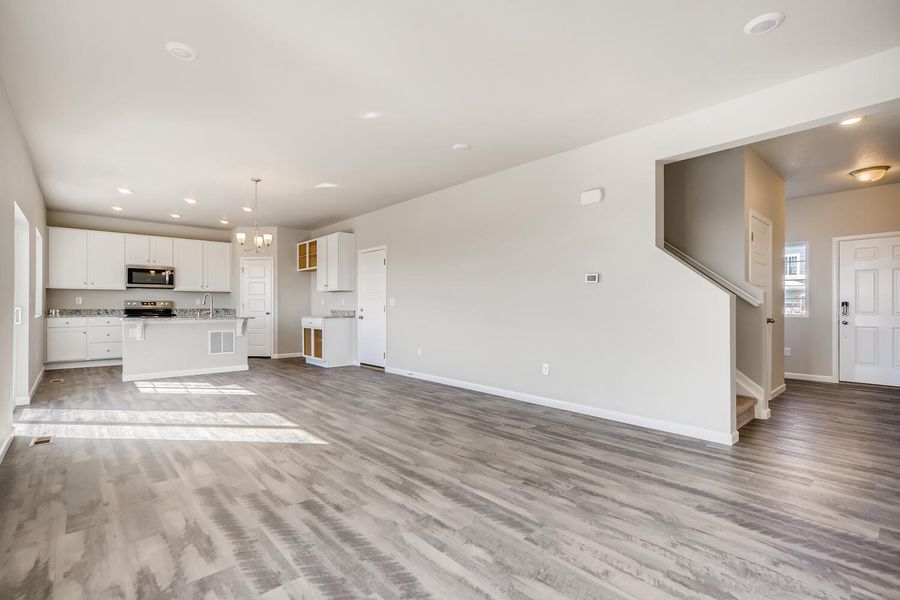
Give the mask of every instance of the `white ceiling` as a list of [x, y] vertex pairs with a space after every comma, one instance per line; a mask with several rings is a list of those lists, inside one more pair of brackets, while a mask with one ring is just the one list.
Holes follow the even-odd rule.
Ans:
[[[793, 198], [837, 192], [900, 182], [900, 102], [895, 102], [868, 113], [860, 123], [850, 126], [842, 126], [836, 123], [771, 139], [750, 145], [762, 158], [785, 179], [786, 198]], [[880, 181], [871, 183], [859, 183], [848, 174], [852, 170], [877, 165], [887, 165], [892, 167]]]
[[[717, 0], [450, 0], [257, 0], [156, 0], [149, 2], [114, 0], [0, 0], [0, 70], [31, 151], [50, 208], [107, 215], [114, 203], [126, 208], [121, 217], [165, 221], [177, 210], [185, 224], [215, 226], [225, 216], [237, 225], [249, 219], [239, 208], [248, 199], [251, 176], [261, 176], [261, 220], [267, 224], [315, 227], [684, 113], [899, 45], [900, 2], [893, 0], [780, 0], [728, 2]], [[748, 19], [776, 9], [788, 15], [780, 29], [763, 36], [745, 36], [741, 30]], [[167, 41], [186, 42], [200, 51], [197, 62], [181, 62], [162, 49]], [[452, 152], [449, 146], [460, 141], [472, 145], [471, 152]], [[382, 119], [360, 120], [358, 113], [381, 110]], [[323, 180], [342, 185], [321, 191], [312, 187]], [[117, 186], [133, 188], [132, 196], [119, 196]], [[187, 195], [200, 201], [193, 207], [182, 202]]]

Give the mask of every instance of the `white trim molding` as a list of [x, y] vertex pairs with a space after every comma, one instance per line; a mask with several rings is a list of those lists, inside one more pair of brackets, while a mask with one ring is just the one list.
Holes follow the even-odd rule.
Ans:
[[385, 371], [388, 373], [480, 392], [510, 399], [627, 424], [684, 436], [725, 445], [732, 445], [738, 441], [738, 432], [727, 433], [646, 417], [558, 400], [450, 378], [422, 373], [394, 367], [386, 367]]
[[53, 363], [46, 363], [44, 367], [45, 371], [52, 370], [57, 370], [109, 366], [122, 366], [122, 359], [109, 359], [107, 360], [95, 360], [77, 361]]
[[788, 379], [828, 383], [838, 383], [838, 379], [831, 375], [823, 375], [798, 373], [785, 372], [784, 377]]
[[769, 397], [769, 401], [777, 397], [786, 391], [786, 385], [787, 384], [783, 383], [772, 390]]
[[3, 444], [2, 448], [0, 448], [0, 464], [4, 460], [8, 450], [12, 442], [14, 437], [14, 433], [11, 433], [8, 437]]
[[235, 365], [233, 366], [228, 366], [208, 368], [181, 370], [149, 373], [145, 373], [137, 375], [123, 375], [122, 382], [139, 381], [183, 376], [200, 375], [230, 372], [245, 371], [250, 368], [246, 365]]

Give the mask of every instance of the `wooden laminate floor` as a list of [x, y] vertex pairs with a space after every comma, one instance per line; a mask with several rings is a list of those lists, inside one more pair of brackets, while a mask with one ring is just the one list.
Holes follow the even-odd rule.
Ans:
[[148, 384], [123, 384], [117, 367], [47, 373], [29, 410], [17, 409], [18, 428], [33, 434], [40, 426], [81, 438], [57, 438], [52, 445], [29, 447], [30, 437], [17, 437], [0, 469], [0, 599], [309, 599], [486, 598], [900, 599], [900, 392], [886, 388], [789, 382], [787, 392], [773, 403], [773, 419], [744, 426], [738, 446], [724, 447], [359, 368], [323, 370], [291, 360], [253, 361], [250, 372], [186, 378]]

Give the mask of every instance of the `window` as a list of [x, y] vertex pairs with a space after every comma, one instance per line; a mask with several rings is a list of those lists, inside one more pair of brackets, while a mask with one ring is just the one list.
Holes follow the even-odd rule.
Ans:
[[43, 302], [44, 298], [43, 279], [43, 237], [40, 231], [36, 227], [35, 232], [35, 298], [34, 302], [35, 306], [35, 318], [40, 318], [43, 314]]
[[785, 287], [784, 312], [786, 316], [793, 316], [804, 317], [808, 316], [808, 242], [799, 242], [785, 245]]

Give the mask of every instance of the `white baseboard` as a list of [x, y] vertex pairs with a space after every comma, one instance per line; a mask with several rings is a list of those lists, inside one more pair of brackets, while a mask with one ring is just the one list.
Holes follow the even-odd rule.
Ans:
[[827, 383], [838, 383], [838, 379], [829, 375], [822, 375], [798, 373], [792, 373], [786, 372], [784, 375], [785, 379], [791, 379], [809, 381]]
[[14, 437], [12, 432], [3, 444], [2, 448], [0, 448], [0, 464], [3, 461], [10, 446], [12, 442]]
[[764, 392], [762, 387], [743, 373], [736, 369], [735, 372], [735, 382], [739, 394], [750, 396], [756, 399], [760, 402], [763, 400]]
[[769, 400], [773, 399], [780, 395], [786, 391], [786, 386], [783, 382], [781, 385], [771, 391], [770, 395]]
[[293, 353], [283, 353], [270, 355], [272, 359], [298, 358], [299, 358], [304, 356], [302, 352], [297, 352]]
[[79, 361], [52, 363], [46, 363], [44, 367], [45, 370], [57, 370], [81, 368], [101, 367], [106, 366], [122, 366], [122, 359], [110, 359], [108, 360], [101, 360]]
[[721, 444], [731, 445], [737, 442], [738, 436], [736, 431], [727, 433], [656, 419], [563, 401], [543, 397], [474, 383], [392, 367], [388, 367], [384, 370], [389, 373], [451, 386], [475, 391], [529, 403], [628, 424], [685, 436]]
[[145, 373], [136, 375], [123, 375], [122, 381], [125, 382], [186, 376], [212, 374], [219, 373], [245, 371], [249, 369], [249, 365], [234, 365], [234, 366], [181, 370], [162, 372]]
[[16, 406], [24, 406], [30, 404], [31, 400], [35, 393], [37, 388], [41, 381], [46, 370], [42, 368], [41, 372], [38, 375], [27, 396], [17, 396], [14, 401]]

